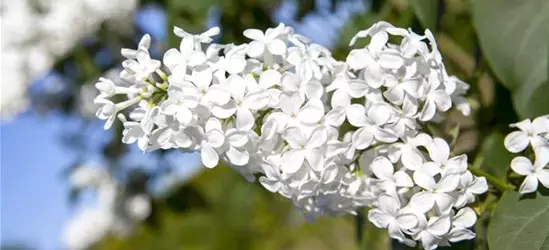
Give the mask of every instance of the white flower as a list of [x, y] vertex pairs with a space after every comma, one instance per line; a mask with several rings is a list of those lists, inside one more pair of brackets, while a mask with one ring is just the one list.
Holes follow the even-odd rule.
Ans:
[[144, 116], [139, 122], [133, 121], [129, 121], [121, 114], [118, 116], [122, 123], [124, 127], [122, 141], [123, 143], [130, 144], [137, 142], [138, 147], [143, 151], [147, 149], [149, 142], [149, 136], [152, 131], [154, 125], [152, 118], [153, 109], [147, 109]]
[[[285, 91], [292, 92], [298, 92], [302, 99], [308, 98], [309, 99], [321, 99], [322, 95], [324, 94], [324, 90], [322, 85], [320, 81], [316, 80], [305, 81], [297, 75], [293, 73], [289, 72], [285, 72], [281, 78], [281, 84]], [[261, 84], [261, 80], [267, 71], [261, 75], [260, 82]], [[275, 77], [268, 77], [271, 78], [278, 79]]]
[[209, 106], [210, 104], [223, 105], [230, 101], [230, 93], [225, 88], [218, 84], [214, 85], [212, 83], [213, 76], [210, 68], [206, 66], [201, 66], [195, 68], [192, 72], [189, 78], [197, 90], [199, 94], [201, 99], [201, 103]]
[[248, 47], [247, 43], [242, 45], [236, 46], [230, 48], [226, 53], [224, 62], [225, 66], [227, 72], [231, 74], [238, 74], [244, 71], [247, 65], [247, 62], [245, 58], [246, 54], [246, 50]]
[[[443, 213], [448, 212], [452, 207], [454, 203], [454, 197], [449, 193], [456, 190], [460, 181], [460, 175], [453, 173], [442, 173], [439, 167], [435, 163], [429, 162], [423, 165], [420, 169], [414, 172], [413, 177], [414, 183], [426, 190], [421, 192], [414, 194], [410, 202], [413, 208], [423, 213], [429, 211], [436, 204], [439, 210]], [[435, 176], [440, 174], [440, 178], [437, 182]]]
[[455, 202], [455, 206], [459, 208], [464, 206], [475, 201], [475, 195], [478, 195], [484, 193], [488, 190], [488, 185], [485, 177], [479, 177], [473, 176], [470, 171], [466, 171], [461, 177], [460, 182], [460, 191], [457, 192], [457, 197]]
[[203, 138], [201, 145], [201, 158], [202, 162], [206, 167], [211, 168], [216, 167], [219, 161], [219, 156], [216, 150], [222, 147], [225, 142], [225, 136], [221, 128], [221, 124], [218, 119], [214, 118], [210, 118], [207, 122], [205, 127], [205, 131], [203, 132], [199, 129], [200, 133], [204, 133]]
[[530, 122], [530, 119], [526, 119], [520, 122], [510, 125], [511, 127], [515, 127], [521, 130], [513, 132], [506, 136], [504, 143], [506, 148], [513, 153], [517, 153], [523, 151], [530, 143], [533, 148], [542, 147], [549, 147], [548, 141], [544, 138], [542, 136], [543, 133], [549, 133], [549, 123], [547, 122], [547, 118], [542, 117], [539, 117]]
[[403, 139], [404, 143], [395, 143], [390, 146], [389, 152], [389, 156], [394, 163], [399, 159], [400, 159], [404, 167], [411, 170], [416, 170], [420, 168], [423, 164], [425, 160], [424, 159], [423, 154], [419, 151], [418, 147], [426, 147], [431, 144], [432, 138], [426, 134], [421, 133], [413, 137], [409, 135], [405, 135]]
[[[404, 29], [400, 28], [396, 28], [389, 23], [384, 21], [381, 21], [376, 23], [369, 28], [368, 29], [359, 31], [351, 40], [349, 45], [351, 46], [355, 44], [358, 38], [365, 38], [369, 36], [373, 37], [375, 36], [377, 40], [385, 41], [385, 38], [388, 34], [406, 36], [409, 32]], [[376, 46], [380, 46], [381, 43], [377, 42], [371, 42], [372, 46], [370, 47], [375, 48]]]
[[117, 115], [120, 111], [136, 104], [140, 101], [140, 97], [135, 97], [132, 99], [127, 100], [116, 104], [109, 100], [102, 97], [103, 96], [98, 96], [94, 101], [95, 104], [99, 105], [99, 109], [97, 110], [96, 115], [99, 119], [106, 120], [104, 127], [106, 129], [111, 127]]
[[121, 53], [125, 58], [130, 59], [136, 59], [137, 54], [139, 50], [140, 49], [144, 50], [148, 50], [150, 48], [151, 42], [151, 38], [149, 34], [145, 34], [140, 40], [138, 44], [138, 49], [136, 50], [132, 49], [124, 48], [121, 49]]
[[427, 121], [432, 120], [435, 115], [437, 110], [443, 111], [444, 112], [450, 109], [452, 105], [451, 99], [444, 89], [439, 88], [441, 82], [438, 75], [431, 73], [427, 86], [425, 103], [420, 113], [419, 119], [422, 121]]
[[314, 124], [320, 121], [324, 114], [324, 106], [321, 101], [316, 99], [310, 100], [304, 105], [303, 104], [305, 100], [296, 92], [282, 92], [279, 98], [281, 112], [273, 113], [270, 117], [275, 120], [281, 130], [288, 126], [288, 127]]
[[[255, 120], [253, 112], [265, 108], [269, 103], [271, 98], [267, 92], [261, 92], [250, 93], [247, 87], [250, 84], [256, 84], [254, 79], [251, 75], [247, 75], [245, 79], [238, 75], [231, 75], [225, 84], [227, 85], [232, 98], [224, 105], [218, 106], [213, 108], [212, 111], [215, 115], [221, 118], [226, 118], [236, 113], [236, 125], [238, 129], [244, 130], [248, 131], [252, 129], [255, 124]], [[247, 84], [246, 82], [253, 82]]]
[[201, 51], [201, 43], [209, 43], [213, 41], [212, 37], [218, 35], [220, 31], [219, 27], [213, 27], [206, 31], [198, 35], [191, 34], [174, 25], [173, 32], [176, 36], [183, 38], [180, 46], [182, 54], [189, 55], [194, 52]]
[[247, 149], [247, 147], [250, 143], [250, 139], [248, 135], [248, 131], [242, 131], [234, 128], [226, 131], [225, 136], [229, 146], [225, 154], [229, 163], [236, 166], [244, 166], [249, 163], [250, 158], [250, 154]]
[[413, 187], [414, 185], [411, 177], [403, 170], [395, 172], [393, 165], [386, 157], [380, 156], [374, 159], [370, 166], [372, 171], [377, 178], [384, 181], [390, 185], [394, 189], [396, 187]]
[[451, 218], [448, 216], [442, 215], [440, 216], [432, 216], [427, 221], [425, 217], [419, 217], [419, 224], [417, 230], [415, 227], [413, 230], [415, 233], [413, 237], [416, 240], [420, 240], [422, 244], [424, 249], [436, 249], [439, 243], [448, 233], [451, 227]]
[[450, 242], [456, 242], [460, 241], [473, 239], [476, 235], [471, 229], [467, 229], [473, 227], [477, 219], [476, 215], [473, 209], [468, 207], [464, 207], [455, 214], [452, 219], [452, 227], [447, 237]]
[[121, 73], [121, 77], [124, 79], [129, 79], [132, 75], [138, 82], [145, 81], [149, 77], [151, 73], [155, 72], [161, 65], [160, 61], [156, 60], [150, 58], [148, 51], [143, 48], [139, 48], [136, 54], [136, 59], [129, 59], [123, 62], [122, 65], [124, 69]]
[[302, 82], [308, 82], [313, 79], [320, 80], [322, 77], [321, 66], [329, 65], [328, 59], [325, 57], [330, 56], [330, 52], [325, 48], [319, 45], [315, 44], [311, 44], [303, 47], [291, 47], [288, 51], [288, 55], [286, 59], [288, 62], [296, 67], [296, 72], [300, 77]]
[[[383, 110], [370, 109], [369, 116], [367, 116], [365, 107], [359, 104], [353, 104], [347, 108], [347, 118], [351, 125], [359, 128], [353, 136], [353, 145], [358, 149], [365, 149], [374, 143], [374, 139], [383, 142], [393, 142], [397, 140], [396, 135], [389, 130], [380, 127], [376, 124], [382, 123], [386, 118], [382, 117], [387, 113], [382, 114]], [[371, 117], [380, 119], [373, 120]]]
[[417, 216], [415, 214], [404, 211], [406, 210], [401, 210], [401, 204], [398, 198], [387, 195], [383, 195], [378, 198], [378, 207], [368, 211], [368, 219], [375, 225], [380, 228], [388, 228], [390, 236], [395, 239], [410, 246], [415, 246], [415, 242], [409, 239], [404, 235], [403, 230], [409, 230], [416, 227], [419, 223]]
[[549, 169], [545, 169], [545, 167], [549, 162], [549, 157], [547, 157], [547, 154], [538, 153], [536, 155], [536, 159], [533, 165], [531, 161], [527, 157], [519, 156], [514, 158], [511, 163], [511, 169], [518, 174], [526, 177], [519, 189], [519, 192], [522, 194], [534, 192], [538, 189], [538, 179], [541, 184], [549, 189]]
[[426, 147], [429, 153], [430, 157], [436, 165], [442, 169], [445, 173], [454, 174], [461, 174], [465, 172], [467, 168], [467, 155], [461, 155], [449, 158], [450, 154], [450, 148], [448, 144], [443, 139], [439, 138], [433, 138], [430, 144]]
[[253, 29], [249, 29], [245, 30], [243, 34], [248, 38], [253, 40], [249, 45], [248, 50], [248, 54], [252, 57], [260, 57], [264, 53], [265, 49], [274, 55], [281, 55], [285, 53], [287, 48], [286, 43], [280, 38], [285, 32], [284, 26], [285, 25], [281, 24], [273, 29], [269, 29], [264, 34], [261, 30]]
[[420, 80], [412, 78], [412, 79], [395, 80], [394, 84], [389, 83], [388, 89], [383, 93], [384, 97], [388, 99], [391, 102], [397, 105], [402, 105], [407, 95], [410, 95], [411, 97], [418, 98], [420, 97], [418, 90], [421, 84]]
[[463, 115], [468, 116], [469, 116], [471, 112], [471, 108], [469, 103], [468, 101], [464, 96], [469, 88], [470, 86], [466, 83], [454, 76], [451, 76], [446, 79], [445, 83], [452, 82], [456, 85], [455, 90], [451, 93], [449, 93], [452, 100], [452, 102], [455, 106]]
[[187, 126], [191, 124], [195, 115], [192, 110], [197, 107], [200, 101], [199, 90], [190, 84], [179, 86], [174, 85], [170, 85], [168, 89], [168, 99], [161, 104], [161, 111], [168, 115], [172, 115], [183, 125]]
[[259, 179], [260, 183], [268, 190], [272, 192], [277, 192], [284, 187], [283, 178], [279, 169], [281, 161], [280, 156], [273, 155], [269, 157], [263, 162], [262, 166], [265, 176], [261, 176]]
[[320, 167], [323, 165], [323, 160], [322, 151], [317, 150], [327, 142], [327, 134], [325, 130], [318, 128], [312, 131], [309, 135], [305, 134], [302, 130], [296, 127], [290, 127], [285, 130], [283, 136], [288, 144], [289, 148], [282, 156], [282, 168], [283, 172], [291, 174], [297, 172], [302, 166], [305, 160], [306, 159], [313, 169], [317, 171], [321, 171]]

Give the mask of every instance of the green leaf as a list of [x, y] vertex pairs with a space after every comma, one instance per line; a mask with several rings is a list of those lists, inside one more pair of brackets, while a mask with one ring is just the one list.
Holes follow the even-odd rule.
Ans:
[[483, 168], [489, 173], [499, 178], [506, 179], [508, 168], [509, 170], [510, 163], [514, 156], [514, 155], [507, 150], [504, 146], [504, 140], [505, 136], [501, 133], [497, 132], [494, 132], [485, 138], [482, 144], [481, 150], [481, 154], [484, 158], [483, 164]]
[[530, 197], [521, 197], [519, 193], [515, 191], [508, 191], [502, 197], [493, 214], [488, 230], [488, 241], [490, 249], [503, 250], [514, 250], [518, 249], [539, 250], [549, 250], [549, 196], [544, 196], [538, 193], [535, 199]]
[[493, 71], [499, 79], [513, 94], [513, 103], [515, 109], [521, 118], [540, 116], [538, 115], [549, 113], [549, 99], [547, 95], [549, 91], [549, 81], [547, 77], [549, 30], [546, 25], [549, 21], [549, 0], [527, 0], [523, 1], [509, 0], [484, 0], [472, 2], [473, 23], [477, 32], [482, 50]]
[[437, 15], [438, 10], [439, 6], [439, 0], [410, 0], [410, 3], [417, 17], [423, 26], [425, 28], [429, 29], [434, 32], [436, 31]]
[[386, 249], [390, 246], [391, 241], [388, 235], [388, 231], [385, 229], [381, 229], [377, 227], [373, 224], [365, 217], [363, 231], [363, 241], [359, 249], [377, 250], [381, 250]]

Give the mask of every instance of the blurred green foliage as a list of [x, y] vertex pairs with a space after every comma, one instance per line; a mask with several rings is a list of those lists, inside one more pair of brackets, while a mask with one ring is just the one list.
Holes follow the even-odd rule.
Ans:
[[[353, 220], [349, 217], [335, 219], [323, 218], [313, 224], [308, 224], [288, 200], [281, 196], [270, 193], [256, 183], [249, 183], [234, 171], [225, 166], [219, 166], [215, 169], [204, 171], [186, 183], [171, 188], [166, 194], [155, 201], [153, 215], [129, 238], [120, 238], [113, 236], [101, 244], [97, 249], [132, 249], [136, 250], [155, 249], [163, 250], [180, 249], [353, 249], [355, 245], [353, 224]], [[374, 244], [380, 245], [380, 238], [376, 237], [369, 240]]]

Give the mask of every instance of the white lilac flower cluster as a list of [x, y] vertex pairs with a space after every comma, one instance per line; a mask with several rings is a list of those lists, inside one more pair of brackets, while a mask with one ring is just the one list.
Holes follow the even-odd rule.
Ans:
[[[474, 233], [469, 229], [476, 221], [476, 214], [466, 205], [475, 201], [475, 196], [488, 190], [486, 180], [473, 175], [467, 169], [467, 156], [450, 157], [450, 147], [445, 141], [421, 132], [422, 125], [443, 119], [443, 113], [454, 106], [465, 114], [471, 112], [464, 95], [469, 85], [447, 74], [433, 35], [427, 30], [423, 36], [382, 21], [370, 28], [359, 32], [351, 41], [351, 46], [360, 38], [371, 38], [367, 47], [351, 50], [345, 63], [335, 60], [327, 49], [294, 32], [292, 28], [281, 24], [264, 32], [254, 29], [245, 30], [243, 35], [252, 40], [246, 44], [210, 44], [220, 29], [214, 28], [195, 36], [175, 27], [173, 32], [182, 39], [180, 48], [167, 50], [162, 61], [151, 59], [148, 52], [149, 38], [145, 35], [137, 50], [124, 49], [122, 53], [126, 58], [121, 76], [128, 84], [118, 85], [107, 79], [100, 79], [96, 86], [101, 93], [94, 101], [100, 106], [96, 116], [107, 121], [104, 127], [109, 128], [117, 116], [124, 123], [123, 142], [136, 144], [144, 151], [175, 148], [187, 151], [199, 151], [204, 165], [210, 169], [223, 162], [252, 182], [258, 174], [260, 183], [271, 192], [276, 192], [292, 200], [309, 220], [322, 215], [336, 215], [355, 212], [358, 207], [370, 205], [369, 219], [379, 227], [388, 228], [391, 237], [409, 245], [415, 245], [417, 239], [427, 249], [474, 237]], [[127, 100], [115, 104], [108, 98], [118, 94], [128, 95]], [[389, 43], [390, 37], [399, 40], [399, 44]], [[127, 116], [120, 112], [131, 107]]]
[[150, 200], [146, 194], [136, 194], [130, 195], [125, 193], [118, 183], [116, 183], [110, 173], [100, 166], [93, 164], [85, 164], [73, 170], [69, 176], [69, 180], [73, 188], [82, 191], [91, 190], [95, 195], [96, 201], [93, 206], [87, 206], [78, 210], [75, 216], [68, 221], [64, 228], [62, 239], [65, 248], [72, 250], [81, 250], [88, 249], [103, 239], [103, 238], [112, 233], [123, 237], [129, 235], [138, 222], [142, 221], [150, 214], [151, 210]]
[[[519, 175], [526, 176], [518, 191], [522, 194], [535, 192], [538, 188], [538, 180], [544, 187], [549, 188], [549, 158], [549, 114], [535, 118], [532, 122], [529, 118], [522, 121], [511, 125], [511, 127], [518, 128], [520, 131], [514, 131], [505, 137], [504, 144], [508, 151], [515, 153], [519, 153], [524, 151], [530, 147], [532, 154], [528, 158], [524, 156], [517, 156], [512, 160], [510, 165], [512, 170]], [[534, 162], [532, 165], [531, 158], [533, 158]]]
[[138, 1], [134, 0], [115, 1], [107, 0], [17, 0], [15, 1], [0, 1], [0, 9], [2, 34], [1, 39], [2, 55], [1, 59], [2, 75], [1, 79], [2, 97], [0, 103], [0, 120], [9, 119], [26, 109], [30, 101], [27, 96], [29, 86], [33, 80], [47, 72], [53, 65], [58, 58], [62, 57], [73, 48], [83, 39], [97, 31], [104, 22], [110, 27], [123, 32], [131, 31], [131, 16], [137, 6]]

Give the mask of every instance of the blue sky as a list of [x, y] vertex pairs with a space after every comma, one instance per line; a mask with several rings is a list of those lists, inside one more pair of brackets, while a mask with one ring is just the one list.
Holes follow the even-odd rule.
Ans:
[[[51, 250], [60, 248], [60, 234], [63, 224], [71, 216], [71, 209], [68, 204], [68, 186], [61, 173], [74, 159], [74, 152], [64, 147], [60, 142], [60, 136], [67, 126], [75, 126], [74, 122], [54, 114], [45, 116], [28, 113], [10, 122], [5, 122], [0, 125], [0, 162], [1, 168], [0, 176], [1, 204], [1, 242], [24, 242], [38, 249]], [[350, 1], [344, 4], [333, 14], [328, 13], [326, 7], [327, 0], [320, 0], [318, 12], [304, 18], [301, 24], [291, 20], [296, 8], [292, 1], [285, 1], [281, 8], [274, 16], [275, 20], [295, 27], [297, 31], [312, 38], [315, 42], [329, 47], [337, 38], [339, 29], [350, 16], [350, 12], [365, 11], [364, 1]], [[166, 38], [166, 21], [163, 13], [156, 8], [146, 7], [136, 17], [135, 23], [144, 31], [161, 40]], [[183, 175], [187, 175], [189, 171], [183, 168], [177, 171]], [[209, 21], [210, 25], [216, 23], [214, 16]], [[190, 156], [193, 162], [197, 162], [196, 157]], [[142, 154], [136, 153], [135, 157], [141, 158]], [[101, 137], [105, 134], [97, 134]]]
[[70, 212], [67, 202], [67, 186], [62, 177], [61, 170], [70, 163], [72, 157], [67, 157], [68, 150], [59, 143], [59, 133], [62, 133], [64, 124], [63, 120], [53, 116], [41, 117], [34, 115], [25, 115], [9, 123], [2, 124], [0, 128], [1, 138], [1, 182], [1, 222], [2, 242], [28, 242], [31, 246], [40, 247], [40, 249], [55, 249], [59, 240], [59, 232], [65, 219]]

